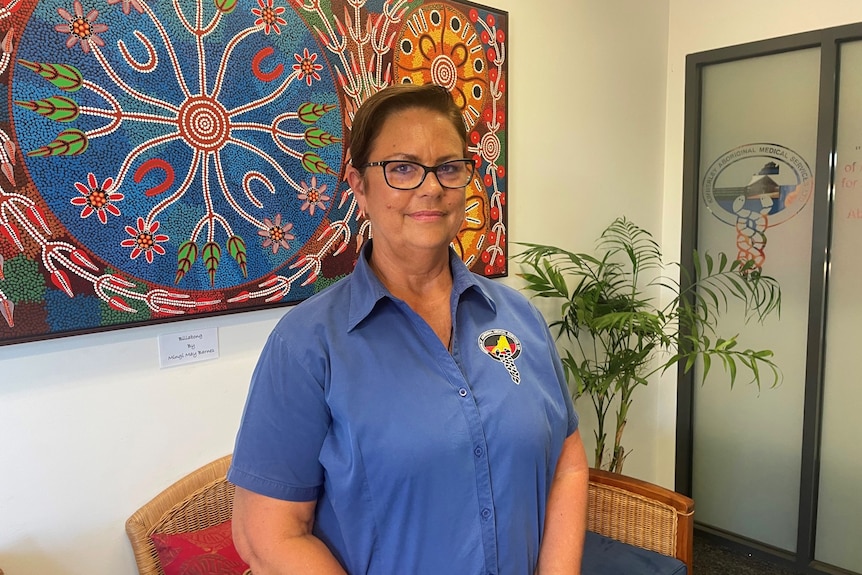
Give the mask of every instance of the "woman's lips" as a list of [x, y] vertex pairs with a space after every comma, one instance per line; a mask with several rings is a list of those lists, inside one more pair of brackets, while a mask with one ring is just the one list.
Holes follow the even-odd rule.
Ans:
[[438, 211], [428, 210], [424, 210], [411, 213], [408, 215], [413, 219], [422, 221], [429, 220], [439, 219], [444, 216], [444, 212]]

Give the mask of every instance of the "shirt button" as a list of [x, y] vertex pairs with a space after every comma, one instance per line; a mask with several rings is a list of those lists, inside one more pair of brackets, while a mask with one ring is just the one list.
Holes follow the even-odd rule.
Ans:
[[464, 388], [460, 388], [458, 391], [459, 395], [462, 397], [466, 397], [468, 393], [466, 389]]
[[487, 520], [488, 519], [491, 517], [491, 512], [488, 508], [484, 508], [481, 513], [482, 517]]
[[480, 457], [483, 455], [483, 451], [482, 447], [477, 447], [474, 449], [474, 453], [476, 457]]

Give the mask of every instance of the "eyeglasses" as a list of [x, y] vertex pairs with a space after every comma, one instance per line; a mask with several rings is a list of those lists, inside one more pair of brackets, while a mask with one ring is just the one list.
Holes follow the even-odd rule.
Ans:
[[365, 163], [362, 167], [382, 167], [385, 181], [390, 187], [401, 190], [412, 190], [421, 186], [429, 172], [433, 172], [441, 186], [445, 188], [461, 188], [468, 185], [475, 172], [475, 162], [471, 159], [457, 159], [445, 162], [435, 166], [426, 166], [417, 162], [400, 160], [391, 160]]

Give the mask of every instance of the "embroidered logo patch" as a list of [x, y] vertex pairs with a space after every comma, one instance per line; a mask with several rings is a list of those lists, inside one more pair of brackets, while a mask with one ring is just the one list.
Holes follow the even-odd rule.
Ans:
[[514, 361], [520, 354], [522, 350], [521, 344], [517, 337], [509, 331], [501, 329], [494, 329], [483, 332], [478, 339], [478, 344], [481, 350], [487, 355], [493, 359], [502, 363], [510, 375], [515, 384], [520, 384], [520, 375]]

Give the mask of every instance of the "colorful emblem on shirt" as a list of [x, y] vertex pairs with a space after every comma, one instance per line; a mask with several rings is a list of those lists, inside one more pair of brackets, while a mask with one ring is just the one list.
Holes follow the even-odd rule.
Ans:
[[520, 355], [522, 348], [521, 344], [517, 337], [509, 331], [501, 329], [493, 329], [484, 332], [479, 336], [478, 345], [483, 352], [494, 360], [501, 362], [511, 376], [512, 380], [515, 384], [520, 384], [520, 375], [515, 364], [514, 360]]

